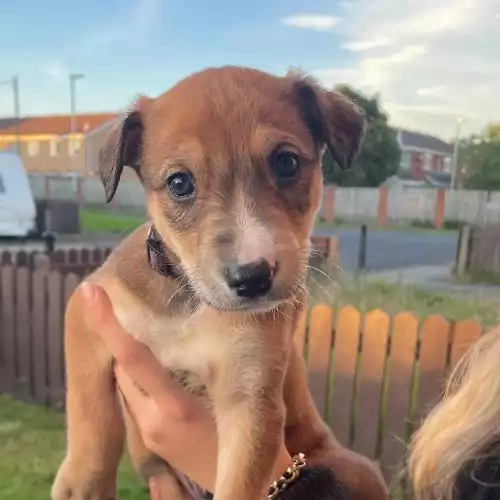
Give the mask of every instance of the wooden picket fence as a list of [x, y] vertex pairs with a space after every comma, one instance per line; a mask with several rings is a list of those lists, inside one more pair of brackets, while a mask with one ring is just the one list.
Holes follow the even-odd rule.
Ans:
[[[440, 316], [431, 316], [422, 321], [406, 311], [392, 317], [378, 309], [364, 315], [351, 305], [337, 310], [326, 304], [319, 304], [311, 308], [295, 336], [295, 341], [306, 357], [310, 386], [318, 408], [341, 442], [381, 463], [388, 479], [403, 457], [406, 441], [425, 413], [438, 400], [444, 379], [466, 349], [483, 334], [481, 326], [472, 320], [453, 323]], [[33, 269], [28, 265], [4, 264], [0, 266], [0, 393], [7, 393], [25, 401], [63, 409], [65, 389], [63, 335], [63, 315], [66, 301], [85, 273], [63, 272], [58, 269]]]
[[78, 249], [72, 248], [67, 250], [59, 249], [50, 254], [39, 251], [24, 251], [24, 250], [13, 252], [9, 250], [0, 251], [0, 265], [5, 266], [12, 265], [18, 267], [27, 267], [33, 270], [42, 268], [53, 270], [58, 270], [64, 273], [70, 273], [85, 274], [100, 266], [112, 251], [112, 247], [99, 247], [87, 248], [83, 247]]

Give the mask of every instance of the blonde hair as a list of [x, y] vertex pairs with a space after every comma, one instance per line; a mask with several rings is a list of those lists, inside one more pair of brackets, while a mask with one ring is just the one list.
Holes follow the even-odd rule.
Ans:
[[499, 441], [500, 435], [500, 327], [484, 335], [479, 341], [475, 343], [458, 364], [447, 381], [442, 401], [433, 409], [413, 438], [409, 446], [408, 473], [415, 500], [452, 500], [455, 493], [454, 489], [459, 476], [464, 468], [485, 457]]

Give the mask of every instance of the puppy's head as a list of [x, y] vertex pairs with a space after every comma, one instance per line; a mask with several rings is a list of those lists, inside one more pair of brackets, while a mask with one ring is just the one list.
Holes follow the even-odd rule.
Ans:
[[141, 98], [110, 137], [101, 154], [100, 168], [108, 202], [113, 198], [124, 165], [136, 170], [146, 191], [149, 213], [166, 246], [177, 255], [186, 276], [203, 301], [217, 308], [227, 310], [268, 310], [285, 300], [292, 300], [303, 285], [309, 257], [309, 240], [322, 194], [321, 158], [326, 147], [343, 169], [349, 167], [357, 153], [364, 128], [364, 119], [360, 111], [343, 95], [324, 90], [313, 81], [294, 72], [282, 78], [246, 68], [226, 67], [202, 71], [189, 77], [155, 99]]

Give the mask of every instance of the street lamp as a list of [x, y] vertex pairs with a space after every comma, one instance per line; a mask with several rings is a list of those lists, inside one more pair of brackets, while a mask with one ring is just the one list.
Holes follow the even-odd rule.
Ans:
[[[76, 132], [76, 82], [82, 79], [86, 76], [78, 73], [73, 73], [69, 75], [70, 91], [70, 117], [71, 121], [70, 126], [70, 136], [69, 147], [72, 147], [72, 142], [74, 139], [74, 135]], [[72, 170], [75, 171], [74, 164], [74, 152], [75, 151], [71, 150], [71, 156]]]
[[453, 151], [452, 165], [451, 180], [451, 189], [455, 189], [456, 178], [457, 174], [458, 161], [459, 143], [460, 136], [463, 123], [463, 119], [460, 117], [457, 118], [456, 135]]
[[7, 85], [12, 87], [14, 113], [16, 126], [16, 153], [20, 155], [20, 128], [21, 124], [20, 113], [19, 85], [18, 76], [14, 76], [10, 79], [5, 81], [0, 81], [0, 85]]
[[76, 131], [76, 82], [81, 79], [82, 79], [86, 76], [82, 74], [69, 74], [70, 90], [70, 104], [71, 122], [70, 131], [73, 135]]

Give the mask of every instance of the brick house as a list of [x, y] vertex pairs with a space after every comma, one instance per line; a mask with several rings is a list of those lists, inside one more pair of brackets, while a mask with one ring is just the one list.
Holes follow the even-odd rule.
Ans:
[[402, 152], [401, 156], [400, 171], [401, 177], [406, 177], [416, 181], [425, 181], [427, 178], [432, 177], [436, 174], [440, 177], [451, 177], [451, 173], [453, 161], [453, 145], [431, 135], [403, 129], [397, 129], [397, 139]]
[[40, 116], [17, 119], [13, 118], [0, 119], [0, 150], [8, 150], [15, 151], [18, 143], [22, 160], [27, 171], [31, 173], [57, 174], [64, 173], [76, 173], [80, 175], [87, 175], [96, 171], [95, 163], [100, 145], [104, 144], [111, 127], [119, 118], [118, 113], [78, 114], [75, 119], [75, 131], [71, 134], [71, 115]]

